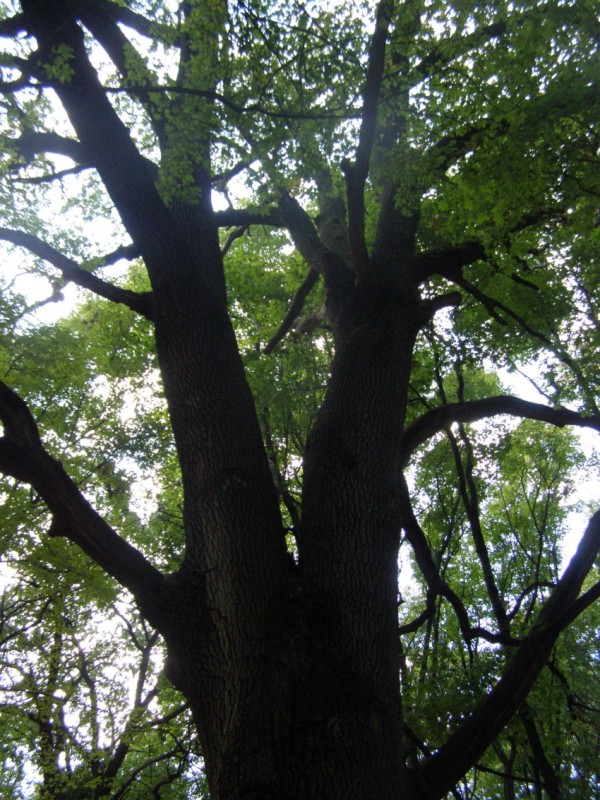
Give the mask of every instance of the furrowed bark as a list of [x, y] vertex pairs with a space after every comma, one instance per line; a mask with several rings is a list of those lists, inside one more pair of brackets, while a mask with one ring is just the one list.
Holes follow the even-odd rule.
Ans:
[[274, 683], [264, 677], [273, 669], [273, 648], [280, 617], [277, 612], [290, 570], [275, 489], [270, 472], [253, 403], [227, 312], [223, 274], [216, 222], [202, 195], [197, 204], [174, 203], [172, 211], [164, 204], [128, 132], [109, 102], [85, 53], [82, 33], [71, 16], [71, 4], [63, 0], [48, 2], [22, 0], [27, 22], [46, 59], [59, 44], [69, 49], [73, 74], [68, 81], [52, 83], [82, 144], [99, 173], [133, 241], [142, 254], [151, 278], [157, 351], [182, 472], [186, 545], [183, 568], [166, 582], [163, 631], [169, 650], [168, 673], [189, 699], [199, 730], [214, 797], [231, 798], [243, 795], [254, 782], [270, 785], [275, 773], [272, 715]]
[[[336, 339], [336, 350], [327, 397], [307, 443], [304, 466], [303, 515], [298, 543], [301, 580], [305, 591], [319, 598], [314, 635], [318, 637], [322, 660], [313, 667], [332, 695], [323, 725], [338, 719], [339, 735], [327, 744], [319, 743], [318, 752], [309, 751], [320, 773], [330, 770], [340, 788], [332, 797], [398, 798], [403, 796], [401, 724], [397, 604], [397, 560], [401, 511], [397, 500], [399, 451], [412, 349], [419, 325], [414, 298], [391, 292], [385, 284], [359, 282], [341, 314]], [[372, 779], [355, 793], [352, 785], [363, 784], [366, 769]]]

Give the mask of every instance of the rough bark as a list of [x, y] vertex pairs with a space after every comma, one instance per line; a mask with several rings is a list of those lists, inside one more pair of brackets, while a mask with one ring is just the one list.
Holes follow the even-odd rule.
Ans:
[[[413, 771], [404, 767], [396, 565], [403, 525], [434, 596], [443, 595], [451, 601], [466, 639], [473, 636], [464, 607], [441, 578], [408, 502], [402, 470], [415, 447], [453, 420], [467, 421], [508, 411], [558, 424], [586, 424], [598, 430], [598, 421], [504, 397], [435, 409], [404, 430], [413, 347], [420, 329], [440, 306], [458, 303], [456, 294], [422, 302], [418, 284], [435, 272], [452, 280], [463, 267], [484, 255], [480, 244], [468, 242], [453, 249], [417, 254], [418, 211], [399, 214], [392, 186], [385, 197], [374, 248], [369, 253], [364, 236], [364, 188], [368, 177], [392, 2], [380, 2], [363, 97], [364, 110], [355, 163], [346, 167], [349, 253], [334, 250], [292, 197], [284, 194], [269, 220], [286, 226], [308, 263], [310, 285], [322, 273], [336, 349], [326, 398], [307, 441], [297, 559], [288, 556], [277, 496], [253, 402], [228, 314], [218, 222], [209, 205], [210, 181], [204, 169], [195, 170], [198, 202], [166, 201], [155, 186], [155, 177], [110, 103], [88, 59], [77, 8], [124, 69], [127, 44], [113, 25], [117, 16], [135, 26], [138, 17], [112, 3], [81, 4], [67, 0], [22, 0], [21, 24], [36, 37], [40, 50], [33, 70], [40, 81], [51, 85], [65, 108], [79, 141], [68, 146], [97, 170], [149, 274], [153, 294], [141, 296], [112, 288], [31, 238], [12, 238], [57, 265], [66, 277], [146, 315], [154, 325], [157, 353], [181, 468], [186, 546], [181, 570], [164, 576], [104, 523], [44, 447], [27, 407], [6, 387], [0, 388], [0, 413], [6, 433], [0, 443], [0, 469], [34, 485], [54, 515], [53, 535], [66, 535], [134, 594], [143, 612], [164, 637], [168, 650], [167, 674], [188, 700], [198, 728], [213, 800], [439, 800], [468, 771], [518, 709], [546, 661], [555, 639], [576, 612], [579, 589], [600, 547], [600, 517], [594, 517], [579, 552], [528, 636], [519, 644], [499, 683], [438, 751]], [[60, 44], [68, 48], [73, 76], [62, 82], [49, 78], [44, 66]], [[137, 99], [152, 102], [141, 90]]]

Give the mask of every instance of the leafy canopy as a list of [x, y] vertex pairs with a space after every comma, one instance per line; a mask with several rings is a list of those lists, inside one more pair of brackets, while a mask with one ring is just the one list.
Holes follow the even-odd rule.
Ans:
[[[406, 423], [415, 443], [405, 454], [413, 507], [398, 556], [405, 574], [399, 606], [408, 759], [416, 763], [437, 751], [502, 675], [514, 645], [524, 637], [562, 574], [561, 543], [573, 513], [585, 510], [574, 489], [597, 469], [597, 455], [586, 461], [577, 436], [545, 423], [598, 425], [600, 238], [598, 224], [599, 168], [598, 20], [592, 0], [534, 2], [354, 2], [109, 2], [72, 4], [99, 80], [165, 206], [180, 220], [212, 202], [220, 229], [229, 309], [279, 495], [289, 551], [296, 557], [305, 442], [326, 394], [335, 346], [321, 255], [313, 239], [361, 266], [361, 248], [389, 261], [403, 245], [402, 235], [386, 238], [386, 220], [413, 219], [421, 295], [426, 299], [459, 292], [420, 332], [413, 355]], [[166, 573], [179, 568], [184, 549], [181, 472], [169, 424], [148, 311], [151, 286], [134, 226], [105, 177], [102, 165], [56, 98], [77, 78], [77, 54], [64, 42], [41, 52], [23, 14], [33, 3], [1, 2], [0, 127], [1, 239], [5, 245], [0, 304], [0, 377], [27, 399], [46, 446], [110, 525]], [[46, 535], [52, 519], [36, 492], [16, 474], [2, 483], [0, 539], [8, 576], [1, 611], [0, 737], [5, 755], [0, 784], [13, 797], [81, 797], [99, 786], [111, 797], [178, 797], [205, 791], [180, 698], [158, 676], [157, 638], [125, 603], [118, 584], [63, 538]], [[527, 703], [453, 791], [459, 797], [513, 798], [534, 791], [583, 799], [598, 793], [598, 656], [597, 566], [584, 582], [586, 610], [560, 640]], [[548, 407], [572, 416], [531, 419], [510, 403], [475, 415], [418, 428], [427, 414], [505, 394], [503, 379], [524, 371]], [[124, 620], [116, 640], [99, 622], [108, 612]], [[377, 34], [385, 28], [386, 47], [376, 76]]]

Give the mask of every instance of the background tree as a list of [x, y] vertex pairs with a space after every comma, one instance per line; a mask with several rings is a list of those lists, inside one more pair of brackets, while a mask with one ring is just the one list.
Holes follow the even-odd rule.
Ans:
[[[114, 582], [132, 595], [141, 615], [125, 624], [140, 679], [155, 668], [149, 652], [158, 630], [167, 648], [166, 674], [185, 699], [195, 721], [212, 798], [414, 798], [590, 795], [599, 784], [588, 743], [599, 723], [588, 672], [598, 666], [598, 644], [590, 634], [600, 589], [594, 566], [600, 546], [600, 513], [593, 514], [571, 563], [563, 571], [558, 548], [581, 458], [574, 438], [553, 428], [576, 426], [598, 432], [598, 173], [597, 20], [593, 3], [461, 3], [297, 4], [26, 0], [2, 5], [3, 220], [0, 237], [9, 247], [3, 309], [0, 467], [6, 475], [4, 547], [28, 590], [11, 588], [4, 618], [8, 639], [29, 649], [32, 667], [8, 650], [7, 711], [16, 714], [27, 696], [41, 698], [22, 735], [40, 742], [40, 792], [76, 793], [90, 779], [97, 796], [115, 796], [145, 762], [156, 797], [178, 791], [172, 778], [185, 771], [184, 723], [172, 724], [180, 702], [168, 694], [157, 714], [177, 748], [159, 741], [143, 688], [133, 698], [142, 749], [114, 781], [106, 766], [131, 735], [131, 715], [113, 738], [99, 733], [91, 697], [104, 678], [87, 667], [96, 639], [78, 633], [97, 594], [112, 597], [102, 608], [122, 608]], [[57, 324], [41, 326], [34, 319], [39, 306], [59, 299], [67, 283], [99, 296]], [[77, 744], [61, 705], [73, 685], [89, 708], [81, 747], [41, 745], [49, 724], [59, 739]], [[531, 367], [544, 404], [508, 396], [493, 372]], [[49, 293], [23, 299], [19, 271], [33, 273]], [[39, 569], [61, 575], [46, 609]], [[415, 572], [413, 587], [399, 594], [398, 565]]]

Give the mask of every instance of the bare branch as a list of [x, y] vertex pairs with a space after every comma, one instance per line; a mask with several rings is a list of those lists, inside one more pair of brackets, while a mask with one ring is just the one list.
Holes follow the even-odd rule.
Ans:
[[101, 567], [132, 592], [151, 621], [154, 615], [153, 608], [162, 584], [162, 575], [145, 558], [142, 554], [119, 536], [91, 506], [57, 460], [44, 451], [36, 424], [25, 402], [4, 383], [0, 381], [0, 418], [4, 427], [4, 437], [0, 438], [0, 471], [31, 485], [44, 501], [53, 515], [53, 522], [49, 535], [64, 535], [76, 544]]
[[78, 266], [76, 262], [58, 251], [37, 237], [20, 231], [0, 227], [0, 239], [25, 248], [37, 256], [47, 261], [59, 270], [65, 279], [91, 291], [104, 298], [125, 305], [134, 311], [141, 314], [148, 319], [152, 319], [151, 293], [139, 293], [117, 287], [101, 279]]
[[490, 417], [504, 414], [538, 420], [560, 427], [569, 425], [590, 428], [600, 433], [600, 416], [583, 416], [576, 412], [565, 409], [556, 409], [507, 395], [501, 395], [483, 399], [447, 405], [428, 411], [408, 427], [404, 434], [402, 451], [405, 464], [415, 449], [437, 433], [453, 422], [467, 423]]

